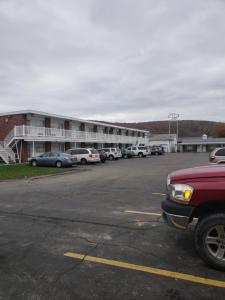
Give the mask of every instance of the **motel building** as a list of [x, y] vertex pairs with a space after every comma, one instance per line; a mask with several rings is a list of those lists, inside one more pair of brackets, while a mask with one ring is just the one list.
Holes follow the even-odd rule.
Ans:
[[144, 144], [148, 143], [148, 131], [128, 128], [117, 126], [110, 124], [80, 119], [30, 110], [10, 112], [0, 114], [0, 158], [4, 163], [17, 162], [26, 162], [30, 157], [42, 154], [43, 152], [58, 151], [63, 152], [70, 148], [91, 147], [97, 148], [110, 147], [116, 147], [123, 148], [131, 145]]
[[210, 152], [214, 149], [220, 147], [225, 147], [225, 138], [215, 138], [209, 137], [205, 134], [203, 134], [202, 137], [198, 137], [186, 138], [179, 139], [178, 144], [178, 151], [181, 152], [200, 152], [198, 153], [205, 152]]

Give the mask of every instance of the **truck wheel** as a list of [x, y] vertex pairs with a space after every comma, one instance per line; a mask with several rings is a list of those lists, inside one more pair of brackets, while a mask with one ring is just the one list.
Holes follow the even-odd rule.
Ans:
[[197, 251], [202, 259], [208, 264], [215, 268], [225, 270], [225, 213], [214, 213], [203, 218], [199, 221], [195, 230], [195, 246]]
[[113, 155], [109, 155], [109, 159], [110, 161], [114, 160], [114, 156]]
[[139, 152], [141, 153], [138, 153], [138, 155], [141, 159], [143, 157], [143, 153]]

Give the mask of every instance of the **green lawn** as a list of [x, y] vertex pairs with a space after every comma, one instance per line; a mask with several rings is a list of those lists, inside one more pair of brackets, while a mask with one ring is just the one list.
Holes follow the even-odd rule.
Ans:
[[3, 179], [10, 179], [17, 178], [30, 177], [34, 176], [51, 174], [60, 173], [65, 171], [66, 170], [71, 170], [71, 168], [60, 168], [50, 167], [33, 167], [29, 165], [0, 165], [0, 180]]

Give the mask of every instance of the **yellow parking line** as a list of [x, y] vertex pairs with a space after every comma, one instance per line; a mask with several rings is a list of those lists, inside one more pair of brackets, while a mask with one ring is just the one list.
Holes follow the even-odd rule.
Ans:
[[80, 254], [78, 253], [68, 252], [64, 254], [64, 256], [72, 258], [90, 262], [111, 266], [143, 272], [171, 278], [176, 279], [183, 280], [196, 283], [212, 286], [223, 288], [225, 288], [225, 281], [221, 281], [195, 276], [188, 274], [175, 272], [162, 269], [155, 268], [143, 266], [139, 265], [131, 264], [125, 262], [102, 258]]
[[146, 212], [138, 211], [129, 210], [125, 210], [125, 214], [126, 213], [141, 214], [144, 215], [159, 216], [161, 216], [161, 213]]
[[156, 192], [154, 193], [151, 194], [154, 195], [166, 196], [166, 194], [165, 193], [161, 193]]

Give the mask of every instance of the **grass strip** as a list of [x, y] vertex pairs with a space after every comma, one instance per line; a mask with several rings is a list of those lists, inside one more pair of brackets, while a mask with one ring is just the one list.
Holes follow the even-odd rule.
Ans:
[[5, 179], [11, 179], [29, 177], [43, 175], [54, 174], [64, 172], [68, 170], [71, 170], [71, 168], [65, 168], [45, 167], [33, 167], [29, 165], [1, 165], [0, 168], [0, 180]]

